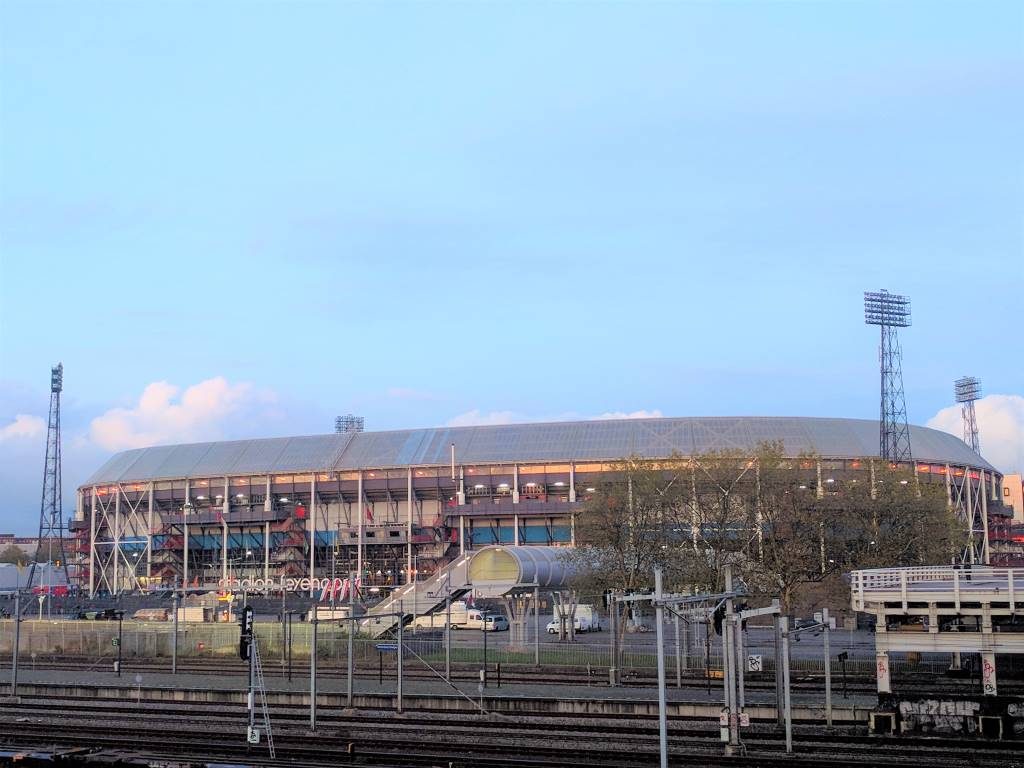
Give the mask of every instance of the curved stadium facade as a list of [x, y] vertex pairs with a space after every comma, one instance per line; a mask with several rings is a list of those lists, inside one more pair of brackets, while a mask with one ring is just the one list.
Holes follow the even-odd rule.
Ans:
[[[840, 492], [844, 482], [859, 479], [872, 483], [878, 465], [878, 421], [849, 419], [748, 417], [744, 418], [669, 418], [570, 422], [352, 433], [163, 446], [116, 453], [78, 489], [72, 563], [83, 590], [113, 592], [182, 584], [190, 588], [211, 588], [224, 578], [327, 577], [358, 570], [369, 584], [391, 585], [433, 571], [463, 551], [490, 544], [574, 545], [576, 517], [602, 476], [626, 455], [657, 459], [724, 451], [752, 453], [764, 441], [779, 441], [794, 460], [814, 454], [813, 466], [803, 467], [822, 492]], [[915, 473], [921, 482], [945, 484], [950, 503], [971, 534], [974, 558], [988, 559], [990, 508], [997, 507], [1001, 475], [959, 438], [940, 431], [913, 426], [909, 429], [915, 462], [898, 467]]]

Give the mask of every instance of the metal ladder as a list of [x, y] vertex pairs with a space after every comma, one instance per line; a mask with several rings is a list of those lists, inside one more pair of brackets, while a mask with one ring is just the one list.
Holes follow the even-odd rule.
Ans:
[[275, 751], [267, 703], [266, 689], [261, 657], [255, 631], [253, 635], [251, 646], [251, 651], [253, 655], [255, 669], [256, 685], [259, 694], [263, 718], [263, 725], [269, 750], [270, 759], [276, 759]]

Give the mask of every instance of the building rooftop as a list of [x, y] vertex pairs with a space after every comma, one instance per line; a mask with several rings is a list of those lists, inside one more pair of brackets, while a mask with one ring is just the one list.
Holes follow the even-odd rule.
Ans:
[[[115, 454], [86, 481], [85, 486], [105, 483], [235, 475], [387, 468], [391, 467], [445, 465], [450, 463], [450, 444], [455, 444], [457, 464], [471, 464], [617, 460], [630, 455], [665, 459], [674, 453], [689, 455], [720, 451], [753, 451], [764, 441], [780, 441], [789, 456], [814, 453], [824, 458], [865, 458], [878, 456], [879, 428], [875, 420], [789, 417], [699, 417], [578, 421], [334, 434], [175, 445], [135, 449]], [[930, 428], [910, 426], [910, 439], [915, 460], [994, 469], [956, 436]]]

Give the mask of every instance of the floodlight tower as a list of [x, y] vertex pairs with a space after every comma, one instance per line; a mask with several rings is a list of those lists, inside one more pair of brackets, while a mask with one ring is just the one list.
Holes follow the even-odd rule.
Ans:
[[979, 436], [974, 403], [981, 397], [981, 388], [979, 380], [973, 377], [963, 377], [955, 381], [955, 390], [956, 402], [961, 403], [962, 409], [964, 442], [968, 444], [976, 454], [980, 452]]
[[[40, 517], [38, 547], [47, 542], [48, 568], [52, 568], [55, 562], [63, 570], [66, 584], [69, 584], [67, 562], [64, 550], [64, 527], [62, 509], [61, 476], [60, 405], [60, 397], [62, 389], [63, 365], [59, 364], [51, 370], [51, 392]], [[36, 573], [36, 562], [34, 558], [30, 568], [27, 584], [27, 588], [31, 591]]]
[[881, 385], [880, 420], [880, 458], [890, 462], [910, 462], [912, 457], [902, 378], [901, 363], [902, 358], [896, 329], [911, 326], [911, 312], [910, 301], [907, 297], [891, 294], [883, 289], [879, 292], [864, 292], [865, 323], [880, 326], [880, 363]]
[[335, 433], [349, 433], [362, 432], [364, 429], [364, 418], [361, 416], [356, 416], [352, 414], [347, 414], [344, 416], [338, 416], [335, 420]]

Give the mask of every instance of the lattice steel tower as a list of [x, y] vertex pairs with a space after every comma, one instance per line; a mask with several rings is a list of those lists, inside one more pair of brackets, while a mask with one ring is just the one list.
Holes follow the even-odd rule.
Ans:
[[976, 453], [980, 453], [979, 435], [976, 419], [974, 402], [981, 397], [981, 388], [979, 380], [973, 377], [964, 377], [955, 381], [955, 392], [956, 402], [961, 404], [963, 423], [963, 439], [972, 449]]
[[864, 297], [865, 324], [880, 326], [880, 363], [881, 385], [880, 420], [880, 458], [890, 462], [907, 462], [912, 460], [901, 367], [901, 351], [896, 329], [911, 326], [911, 314], [910, 301], [907, 297], [891, 294], [884, 289], [879, 292], [865, 292]]
[[[46, 451], [44, 470], [38, 546], [42, 546], [46, 541], [49, 569], [57, 562], [63, 571], [66, 584], [70, 584], [64, 547], [64, 527], [62, 509], [61, 476], [60, 405], [60, 396], [62, 389], [63, 365], [59, 364], [51, 370], [51, 390]], [[31, 590], [36, 576], [36, 562], [33, 558], [26, 587]]]

